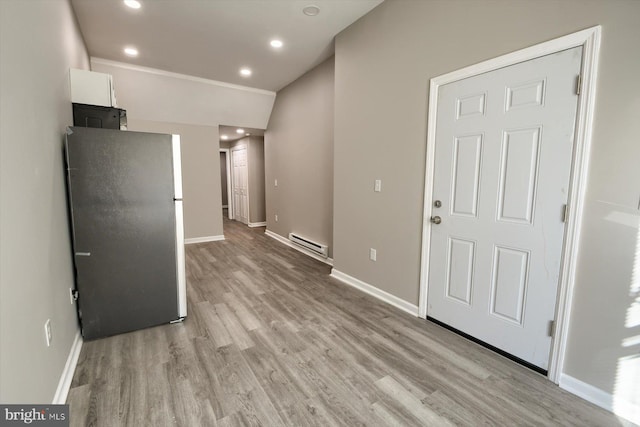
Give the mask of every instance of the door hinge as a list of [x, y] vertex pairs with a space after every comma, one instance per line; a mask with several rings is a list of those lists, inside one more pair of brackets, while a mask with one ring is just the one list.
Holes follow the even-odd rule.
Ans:
[[568, 204], [564, 204], [562, 211], [562, 222], [565, 223], [567, 222], [568, 214], [568, 208], [569, 210]]
[[552, 320], [550, 322], [549, 320], [548, 331], [548, 336], [550, 337], [554, 337], [555, 333], [555, 322], [556, 321]]
[[580, 74], [579, 74], [576, 79], [576, 85], [575, 92], [576, 90], [576, 95], [580, 95], [581, 91], [581, 81], [582, 79]]

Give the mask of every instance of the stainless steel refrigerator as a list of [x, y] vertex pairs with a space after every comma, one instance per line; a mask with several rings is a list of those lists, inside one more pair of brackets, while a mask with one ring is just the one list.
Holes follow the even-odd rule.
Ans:
[[180, 150], [180, 136], [93, 128], [69, 127], [65, 141], [69, 198], [79, 315], [82, 333], [85, 340], [108, 336], [183, 319], [187, 314]]

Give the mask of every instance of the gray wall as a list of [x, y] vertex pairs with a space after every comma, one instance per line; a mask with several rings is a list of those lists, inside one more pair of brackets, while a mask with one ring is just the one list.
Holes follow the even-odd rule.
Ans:
[[127, 109], [128, 116], [136, 119], [172, 123], [180, 123], [209, 126], [217, 126], [221, 124], [240, 127], [264, 129], [269, 119], [275, 97], [275, 92], [224, 83], [172, 73], [161, 70], [138, 67], [136, 65], [91, 58], [92, 70], [112, 74], [118, 103], [121, 108]]
[[227, 152], [220, 152], [220, 171], [221, 193], [221, 198], [223, 207], [228, 205], [228, 189], [227, 182], [228, 184], [227, 175], [227, 164], [226, 166], [227, 158]]
[[[601, 23], [603, 27], [593, 141], [584, 221], [565, 373], [609, 393], [632, 399], [621, 383], [625, 377], [638, 384], [637, 362], [624, 362], [623, 357], [639, 354], [638, 344], [623, 348], [621, 340], [638, 335], [638, 315], [632, 316], [632, 302], [640, 297], [640, 287], [637, 267], [640, 245], [638, 201], [640, 196], [639, 135], [640, 56], [637, 49], [640, 38], [640, 2], [631, 0], [587, 1], [438, 0], [430, 1], [388, 0], [336, 37], [335, 65], [335, 169], [334, 256], [336, 268], [414, 304], [418, 304], [428, 88], [429, 78]], [[374, 178], [383, 179], [382, 193], [372, 193]], [[378, 262], [368, 260], [368, 248], [377, 248]], [[278, 162], [267, 173], [269, 183], [279, 166]], [[636, 371], [626, 370], [625, 363], [636, 365]]]
[[[295, 232], [329, 246], [329, 257], [333, 252], [333, 179], [334, 77], [334, 58], [332, 57], [277, 93], [276, 99], [265, 137], [265, 145], [267, 229], [286, 238], [290, 232]], [[277, 178], [278, 188], [273, 184]], [[278, 222], [274, 221], [278, 214]]]
[[181, 134], [181, 145], [185, 238], [197, 238], [223, 235], [221, 199], [221, 188], [219, 164], [215, 159], [219, 157], [218, 126], [203, 126], [128, 119], [128, 130], [176, 134]]
[[249, 223], [260, 223], [266, 221], [265, 194], [265, 171], [264, 148], [264, 138], [260, 136], [249, 136], [229, 143], [229, 147], [233, 148], [241, 146], [247, 147], [248, 176], [249, 194]]
[[[73, 124], [68, 75], [70, 67], [88, 69], [89, 59], [69, 4], [66, 0], [46, 1], [2, 0], [0, 4], [0, 231], [0, 381], [0, 403], [51, 403], [78, 328], [75, 306], [70, 303], [69, 288], [74, 286], [63, 157], [63, 137], [66, 126]], [[50, 348], [45, 346], [44, 323], [51, 318], [53, 340]]]

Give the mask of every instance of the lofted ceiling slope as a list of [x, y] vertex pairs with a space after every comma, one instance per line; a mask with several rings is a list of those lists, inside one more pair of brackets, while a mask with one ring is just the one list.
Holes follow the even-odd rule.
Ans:
[[[334, 36], [379, 4], [384, 0], [139, 0], [142, 6], [136, 10], [125, 6], [122, 0], [71, 0], [75, 12], [90, 55], [95, 57], [272, 91], [279, 90], [333, 54]], [[124, 46], [135, 46], [140, 54], [135, 58], [127, 57], [123, 52]], [[320, 11], [316, 16], [306, 16], [302, 10], [309, 5], [316, 5]], [[281, 39], [285, 45], [279, 49], [272, 48], [269, 43], [274, 38]], [[240, 67], [249, 67], [253, 73], [249, 78], [239, 75]]]

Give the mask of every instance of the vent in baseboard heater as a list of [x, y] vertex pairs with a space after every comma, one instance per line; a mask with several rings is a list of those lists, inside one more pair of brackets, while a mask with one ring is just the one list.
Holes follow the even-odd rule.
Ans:
[[328, 246], [317, 243], [298, 235], [294, 233], [289, 233], [289, 240], [294, 243], [305, 248], [310, 250], [315, 253], [325, 258], [329, 257], [328, 256]]

